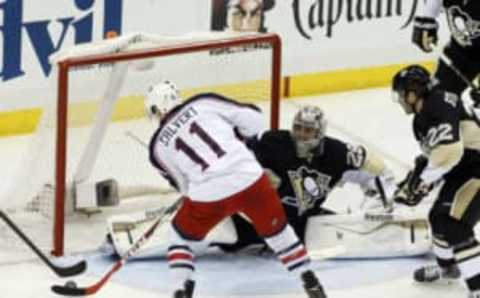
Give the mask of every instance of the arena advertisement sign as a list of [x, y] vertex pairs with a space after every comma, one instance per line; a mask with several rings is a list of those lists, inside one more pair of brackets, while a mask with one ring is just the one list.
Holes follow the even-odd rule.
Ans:
[[401, 18], [400, 22], [402, 22], [398, 29], [403, 29], [409, 26], [413, 20], [418, 4], [418, 0], [409, 1], [399, 0], [394, 1], [390, 0], [373, 0], [365, 1], [359, 0], [355, 1], [333, 0], [326, 0], [308, 1], [292, 0], [292, 15], [296, 29], [301, 36], [306, 39], [312, 39], [319, 32], [323, 31], [322, 35], [328, 38], [334, 38], [334, 28], [338, 25], [345, 22], [351, 26], [354, 26], [359, 23], [392, 18]]
[[280, 35], [283, 41], [283, 58], [284, 74], [292, 75], [296, 74], [399, 63], [412, 60], [425, 60], [430, 58], [416, 49], [410, 42], [412, 20], [421, 0], [294, 0], [288, 1], [258, 0], [212, 0], [211, 30], [274, 32]]
[[[47, 82], [52, 76], [52, 69], [49, 60], [50, 55], [56, 51], [74, 44], [103, 38], [111, 31], [122, 33], [143, 31], [157, 34], [174, 35], [197, 31], [241, 31], [274, 32], [281, 36], [283, 43], [282, 71], [284, 76], [294, 76], [300, 74], [320, 73], [346, 69], [354, 69], [433, 59], [420, 51], [411, 43], [411, 19], [422, 0], [290, 0], [286, 1], [270, 0], [213, 0], [203, 3], [194, 0], [176, 1], [75, 0], [61, 1], [54, 6], [45, 8], [41, 1], [14, 0], [0, 0], [0, 81], [3, 87], [0, 91], [2, 110], [19, 108], [38, 105], [39, 88], [48, 89]], [[449, 33], [443, 16], [440, 20], [440, 35], [442, 42]], [[226, 54], [233, 49], [225, 49]], [[225, 54], [220, 51], [216, 55]]]
[[[411, 43], [412, 25], [413, 18], [420, 4], [420, 0], [293, 0], [278, 3], [265, 20], [267, 26], [270, 30], [278, 33], [282, 36], [284, 47], [284, 73], [291, 75], [306, 73], [315, 73], [347, 69], [354, 69], [402, 63], [409, 61], [424, 61], [434, 58], [420, 51]], [[441, 17], [440, 32], [442, 41], [446, 40], [446, 36], [448, 32], [446, 25]]]
[[[274, 7], [276, 0], [212, 0], [211, 27], [211, 31], [242, 32], [257, 32], [264, 33], [269, 31], [265, 24], [266, 12]], [[241, 47], [230, 47], [209, 52], [212, 56], [216, 55], [231, 54], [266, 49], [271, 45], [259, 43]]]
[[[8, 0], [0, 3], [0, 9], [2, 20], [0, 27], [0, 33], [3, 38], [3, 50], [1, 59], [0, 80], [5, 81], [13, 80], [26, 75], [31, 71], [25, 64], [35, 64], [40, 67], [41, 75], [45, 77], [49, 76], [51, 69], [49, 59], [50, 55], [68, 44], [75, 44], [91, 42], [94, 38], [94, 32], [98, 28], [103, 28], [101, 33], [104, 37], [113, 33], [117, 35], [122, 34], [122, 16], [123, 0], [85, 1], [72, 1], [71, 6], [66, 5], [51, 11], [51, 15], [47, 17], [37, 14], [32, 14], [32, 6], [27, 5], [26, 0]], [[27, 53], [29, 48], [33, 49], [33, 53]], [[68, 36], [72, 38], [67, 43]]]

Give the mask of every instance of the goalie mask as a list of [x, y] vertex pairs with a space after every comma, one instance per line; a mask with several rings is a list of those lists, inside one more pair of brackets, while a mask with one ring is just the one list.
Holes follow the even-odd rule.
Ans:
[[417, 98], [424, 98], [431, 89], [431, 85], [432, 87], [429, 70], [419, 65], [411, 65], [399, 71], [394, 77], [392, 83], [392, 97], [394, 101], [399, 103], [407, 114], [412, 114], [414, 111], [413, 107], [415, 103], [409, 101], [408, 97], [413, 92]]
[[145, 98], [145, 108], [146, 114], [150, 120], [159, 120], [167, 113], [173, 108], [181, 103], [180, 93], [176, 86], [171, 82], [167, 80], [164, 80], [159, 83], [150, 87]]
[[294, 118], [292, 130], [292, 135], [295, 141], [298, 156], [301, 158], [306, 158], [310, 155], [311, 151], [319, 146], [321, 141], [325, 135], [327, 123], [323, 111], [319, 107], [311, 106], [305, 106], [297, 112]]

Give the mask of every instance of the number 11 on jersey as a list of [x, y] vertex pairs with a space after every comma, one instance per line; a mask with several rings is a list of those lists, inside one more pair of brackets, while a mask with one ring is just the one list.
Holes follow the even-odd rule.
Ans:
[[[194, 135], [195, 135], [205, 143], [216, 155], [219, 158], [223, 157], [226, 153], [220, 146], [200, 125], [194, 121], [191, 124], [189, 128], [189, 132]], [[175, 149], [184, 153], [195, 163], [201, 166], [202, 171], [205, 171], [210, 165], [190, 146], [182, 139], [178, 136], [175, 140]]]

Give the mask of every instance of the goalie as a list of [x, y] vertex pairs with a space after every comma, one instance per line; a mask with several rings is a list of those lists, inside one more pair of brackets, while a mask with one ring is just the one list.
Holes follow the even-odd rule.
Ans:
[[[386, 167], [382, 159], [372, 151], [363, 146], [356, 146], [326, 135], [327, 122], [322, 110], [315, 106], [305, 106], [296, 113], [291, 130], [268, 131], [261, 136], [248, 141], [248, 145], [254, 152], [258, 160], [268, 173], [280, 196], [289, 221], [298, 236], [311, 251], [318, 251], [328, 247], [344, 246], [347, 251], [343, 253], [343, 257], [380, 257], [417, 254], [427, 252], [429, 245], [429, 237], [425, 213], [410, 213], [408, 218], [391, 220], [396, 217], [392, 214], [394, 192], [397, 188], [392, 172]], [[371, 205], [370, 215], [379, 215], [374, 222], [365, 220], [365, 213], [359, 212], [346, 215], [337, 215], [331, 210], [322, 207], [330, 192], [337, 187], [341, 186], [346, 182], [357, 184], [362, 188], [368, 198], [367, 205]], [[227, 251], [235, 251], [261, 241], [249, 223], [240, 215], [234, 215], [232, 219], [239, 239], [233, 244], [216, 244]], [[411, 240], [412, 228], [420, 235], [416, 240]]]
[[[392, 213], [393, 198], [396, 187], [393, 175], [380, 158], [363, 146], [355, 146], [326, 135], [327, 122], [321, 109], [313, 106], [305, 106], [298, 111], [294, 118], [292, 130], [269, 131], [247, 142], [248, 146], [265, 169], [281, 198], [289, 222], [302, 242], [313, 252], [332, 247], [344, 246], [343, 257], [385, 257], [426, 253], [430, 245], [428, 228], [426, 224], [426, 213], [410, 213], [408, 219], [395, 219], [395, 213]], [[264, 243], [255, 231], [252, 225], [239, 214], [226, 220], [207, 236], [207, 243], [228, 252], [235, 252], [243, 249], [264, 247]], [[370, 214], [381, 215], [377, 221], [365, 220], [365, 215], [370, 213], [356, 212], [351, 214], [335, 215], [333, 211], [322, 207], [330, 192], [337, 186], [341, 186], [345, 182], [352, 182], [360, 185], [376, 208]], [[142, 225], [154, 217], [155, 212], [147, 212], [114, 217], [109, 220], [110, 237], [116, 252], [121, 255], [138, 235], [146, 228]], [[166, 251], [166, 231], [161, 227], [143, 250], [143, 255], [163, 255]]]

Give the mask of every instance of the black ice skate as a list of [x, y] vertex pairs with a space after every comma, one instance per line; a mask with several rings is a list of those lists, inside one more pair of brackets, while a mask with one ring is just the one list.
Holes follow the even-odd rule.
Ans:
[[320, 283], [315, 275], [312, 271], [308, 270], [308, 271], [304, 272], [301, 277], [304, 283], [304, 288], [309, 298], [325, 298], [327, 297]]
[[174, 292], [174, 294], [173, 298], [192, 298], [193, 296], [193, 292], [195, 284], [195, 282], [191, 280], [187, 280], [184, 285], [184, 289], [181, 289]]
[[414, 271], [414, 280], [422, 283], [427, 282], [433, 282], [441, 279], [448, 280], [452, 280], [460, 278], [460, 272], [457, 266], [453, 265], [445, 268], [441, 268], [440, 266], [436, 265], [429, 265], [420, 268]]

